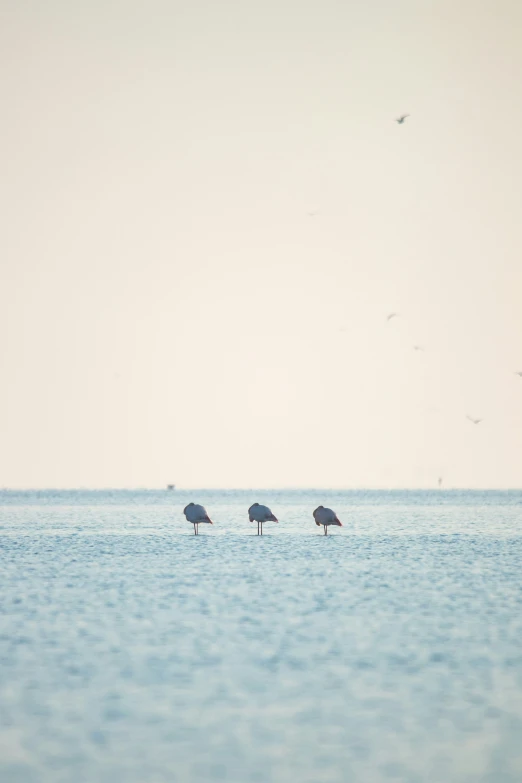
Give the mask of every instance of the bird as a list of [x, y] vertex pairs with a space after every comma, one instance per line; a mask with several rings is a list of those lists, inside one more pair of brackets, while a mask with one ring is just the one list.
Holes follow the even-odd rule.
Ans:
[[199, 536], [199, 524], [204, 523], [213, 524], [212, 520], [209, 517], [205, 508], [201, 505], [191, 502], [183, 509], [187, 520], [194, 525], [194, 534]]
[[262, 527], [264, 522], [271, 521], [278, 523], [278, 520], [272, 512], [270, 508], [255, 502], [248, 510], [249, 518], [250, 522], [256, 521], [258, 525], [258, 535], [263, 535], [263, 531]]
[[309, 217], [313, 217], [319, 214], [319, 210], [312, 210], [314, 211], [310, 211], [307, 213]]
[[393, 312], [389, 314], [388, 313], [386, 320], [389, 321], [398, 316], [398, 314], [394, 312]]
[[440, 477], [438, 479], [438, 483], [439, 489], [442, 485], [443, 479], [444, 478]]
[[397, 118], [396, 117], [396, 122], [399, 124], [403, 124], [406, 118], [410, 116], [409, 114], [404, 114]]
[[313, 511], [313, 515], [316, 525], [319, 526], [323, 525], [324, 529], [324, 534], [328, 535], [328, 526], [332, 525], [337, 526], [342, 526], [341, 522], [338, 518], [336, 514], [332, 509], [324, 507], [321, 505]]
[[515, 371], [515, 374], [522, 378], [522, 371]]
[[414, 345], [413, 348], [416, 351], [424, 351], [424, 348], [422, 346], [418, 345]]
[[474, 418], [468, 415], [465, 417], [474, 424], [477, 425], [482, 422], [482, 419], [479, 418], [479, 419]]

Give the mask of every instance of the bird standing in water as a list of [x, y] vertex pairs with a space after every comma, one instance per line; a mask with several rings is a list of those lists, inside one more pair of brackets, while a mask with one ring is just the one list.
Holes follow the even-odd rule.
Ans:
[[337, 526], [342, 526], [341, 522], [338, 518], [336, 514], [332, 509], [320, 506], [314, 510], [313, 515], [317, 526], [323, 525], [324, 529], [324, 534], [328, 535], [328, 526], [332, 525]]
[[187, 520], [194, 525], [194, 534], [199, 536], [199, 524], [202, 523], [213, 524], [207, 513], [205, 508], [201, 505], [191, 502], [185, 507], [184, 512]]
[[255, 502], [248, 510], [249, 518], [250, 522], [256, 521], [258, 525], [258, 535], [263, 535], [263, 531], [262, 527], [264, 522], [271, 521], [278, 522], [278, 520], [268, 507]]

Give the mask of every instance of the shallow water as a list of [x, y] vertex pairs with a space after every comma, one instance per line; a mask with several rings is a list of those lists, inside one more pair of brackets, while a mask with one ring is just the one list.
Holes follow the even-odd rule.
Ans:
[[[0, 779], [5, 783], [205, 783], [211, 781], [274, 783], [378, 783], [385, 781], [440, 783], [518, 783], [522, 778], [522, 492], [474, 492], [204, 491], [0, 492], [0, 558], [2, 577], [0, 628]], [[180, 512], [190, 499], [204, 504], [215, 521], [195, 537]], [[247, 519], [246, 509], [254, 500], [270, 504], [281, 524], [266, 525], [261, 539]], [[320, 503], [333, 506], [345, 525], [325, 538], [310, 513]]]

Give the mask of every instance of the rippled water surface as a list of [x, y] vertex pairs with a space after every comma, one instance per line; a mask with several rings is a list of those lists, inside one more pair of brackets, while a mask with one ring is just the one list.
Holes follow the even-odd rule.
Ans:
[[[522, 774], [522, 492], [474, 492], [206, 491], [0, 492], [0, 780], [4, 783], [204, 783], [214, 781], [273, 783], [378, 783], [385, 781], [440, 783], [521, 783]], [[247, 520], [246, 509], [254, 500], [271, 505], [281, 524], [266, 525], [262, 539]], [[216, 523], [193, 535], [181, 512], [188, 501], [203, 502]], [[345, 525], [327, 537], [313, 524], [311, 512], [320, 503], [333, 506]]]

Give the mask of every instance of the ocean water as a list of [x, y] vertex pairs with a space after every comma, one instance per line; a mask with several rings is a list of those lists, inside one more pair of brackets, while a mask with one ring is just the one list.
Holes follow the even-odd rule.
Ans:
[[[519, 783], [522, 779], [522, 492], [444, 491], [122, 491], [0, 491], [0, 780], [4, 783], [198, 783], [258, 783]], [[215, 523], [194, 536], [181, 511], [189, 500], [204, 503]], [[247, 518], [247, 507], [254, 501], [270, 504], [281, 523], [267, 524], [262, 539]], [[344, 524], [325, 538], [310, 513], [320, 503], [334, 507]]]

